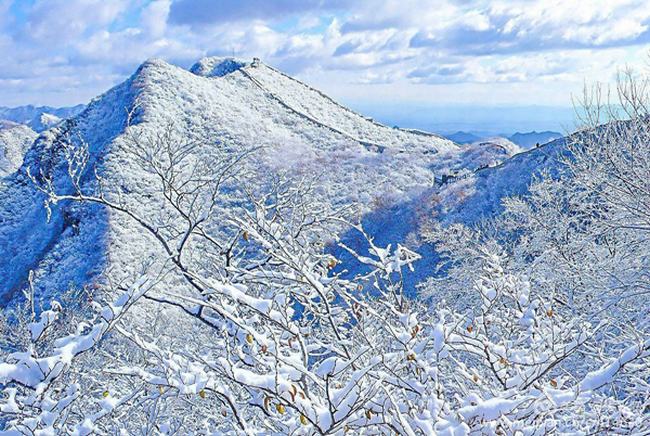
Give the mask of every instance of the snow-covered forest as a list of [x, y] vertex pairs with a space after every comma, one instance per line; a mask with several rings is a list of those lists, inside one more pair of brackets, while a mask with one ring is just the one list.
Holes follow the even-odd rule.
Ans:
[[460, 146], [428, 133], [386, 127], [353, 113], [317, 91], [258, 62], [207, 59], [188, 72], [157, 61], [143, 65], [132, 78], [92, 102], [82, 113], [41, 134], [0, 185], [0, 237], [4, 279], [0, 331], [0, 428], [3, 434], [383, 434], [432, 435], [648, 434], [650, 427], [650, 121], [647, 80], [631, 73], [620, 77], [616, 90], [590, 89], [581, 102], [579, 129], [564, 138], [517, 155], [501, 147]]

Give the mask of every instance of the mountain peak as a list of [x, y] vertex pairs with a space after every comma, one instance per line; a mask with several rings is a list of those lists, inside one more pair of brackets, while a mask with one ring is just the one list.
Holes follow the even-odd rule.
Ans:
[[159, 58], [150, 58], [145, 61], [139, 66], [135, 72], [132, 77], [135, 78], [145, 78], [152, 73], [158, 71], [163, 71], [168, 70], [174, 68], [179, 68]]
[[252, 63], [244, 60], [232, 57], [220, 57], [214, 56], [212, 57], [207, 57], [203, 58], [197, 62], [190, 68], [190, 72], [203, 77], [222, 77], [251, 64]]

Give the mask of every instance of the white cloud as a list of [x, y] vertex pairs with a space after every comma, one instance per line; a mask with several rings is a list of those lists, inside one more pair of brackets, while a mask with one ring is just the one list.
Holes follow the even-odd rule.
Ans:
[[[650, 3], [645, 0], [601, 1], [558, 0], [470, 1], [373, 0], [363, 1], [280, 0], [276, 2], [227, 2], [219, 5], [207, 0], [37, 0], [33, 6], [22, 6], [26, 17], [12, 16], [12, 1], [0, 0], [0, 47], [6, 60], [0, 66], [0, 105], [25, 101], [29, 88], [45, 90], [41, 95], [48, 98], [48, 84], [63, 84], [74, 91], [64, 103], [73, 103], [90, 98], [104, 87], [127, 76], [144, 59], [155, 56], [185, 65], [206, 54], [258, 56], [292, 74], [302, 74], [309, 80], [315, 76], [332, 93], [364, 84], [386, 87], [393, 86], [409, 99], [408, 87], [467, 85], [467, 89], [498, 84], [547, 83], [558, 96], [582, 81], [612, 77], [617, 65], [637, 62], [650, 40]], [[550, 93], [542, 93], [534, 97], [544, 101]], [[58, 92], [52, 99], [62, 98]]]
[[153, 0], [151, 3], [144, 7], [141, 13], [141, 24], [143, 32], [147, 34], [152, 38], [158, 38], [163, 36], [167, 28], [167, 22], [170, 10], [171, 0]]
[[67, 43], [82, 36], [85, 32], [110, 25], [126, 10], [129, 4], [128, 0], [38, 0], [30, 9], [23, 31], [25, 37], [34, 39], [51, 44], [56, 42]]

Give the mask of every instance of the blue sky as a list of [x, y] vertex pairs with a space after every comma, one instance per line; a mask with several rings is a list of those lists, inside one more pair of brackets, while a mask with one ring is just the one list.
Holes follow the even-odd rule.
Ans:
[[571, 96], [580, 94], [584, 83], [613, 82], [618, 69], [629, 65], [639, 70], [646, 68], [650, 43], [650, 2], [644, 0], [447, 1], [393, 0], [0, 0], [0, 107], [27, 104], [67, 105], [85, 102], [128, 77], [143, 60], [156, 56], [186, 67], [204, 55], [235, 55], [247, 58], [255, 56], [319, 88], [344, 103], [389, 122], [441, 129], [440, 120], [476, 126], [478, 130], [499, 120], [506, 129], [515, 129], [531, 121], [540, 128], [559, 128], [570, 119]]

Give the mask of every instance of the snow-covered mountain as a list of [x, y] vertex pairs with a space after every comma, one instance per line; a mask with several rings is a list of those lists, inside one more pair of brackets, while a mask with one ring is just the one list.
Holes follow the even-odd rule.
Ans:
[[[209, 162], [220, 156], [233, 156], [255, 149], [242, 163], [247, 185], [260, 188], [280, 173], [317, 181], [315, 193], [319, 200], [335, 206], [360, 205], [360, 212], [368, 215], [369, 227], [383, 237], [405, 238], [412, 229], [391, 230], [394, 226], [417, 225], [410, 220], [391, 222], [390, 212], [403, 205], [407, 208], [397, 214], [411, 214], [434, 209], [427, 201], [433, 189], [443, 194], [476, 170], [501, 164], [519, 151], [518, 147], [503, 138], [461, 146], [432, 133], [386, 127], [337, 103], [321, 92], [259, 61], [250, 62], [231, 58], [205, 58], [188, 71], [159, 60], [146, 61], [128, 80], [95, 99], [79, 114], [45, 132], [25, 155], [25, 164], [0, 187], [0, 273], [5, 279], [0, 285], [0, 299], [8, 302], [24, 284], [29, 270], [35, 270], [37, 291], [51, 296], [67, 286], [81, 287], [101, 280], [126, 278], [137, 269], [139, 260], [146, 258], [156, 249], [146, 236], [134, 231], [128, 218], [92, 204], [59, 204], [52, 207], [50, 219], [42, 205], [44, 198], [27, 178], [27, 168], [34, 174], [62, 175], [66, 168], [62, 161], [62, 142], [67, 136], [84, 139], [90, 151], [88, 168], [82, 178], [90, 187], [96, 169], [112, 192], [144, 216], [164, 214], [163, 201], [154, 188], [156, 176], [138, 167], [122, 146], [128, 136], [148, 137], [170, 130], [179, 138], [195, 138], [199, 145], [192, 149], [192, 158]], [[373, 216], [382, 216], [375, 222], [389, 221], [374, 229]]]
[[27, 105], [12, 108], [6, 107], [0, 107], [0, 119], [12, 121], [21, 124], [25, 124], [35, 131], [40, 132], [50, 128], [57, 124], [63, 119], [71, 117], [76, 115], [84, 109], [85, 105], [78, 105], [70, 107], [57, 108], [48, 106], [39, 106]]
[[[0, 376], [8, 394], [2, 398], [3, 410], [15, 414], [6, 423], [19, 429], [45, 428], [51, 433], [136, 432], [143, 428], [191, 434], [209, 430], [221, 434], [355, 433], [380, 429], [401, 434], [461, 434], [498, 428], [536, 433], [540, 423], [559, 434], [575, 428], [592, 430], [594, 418], [613, 411], [630, 417], [617, 428], [636, 429], [647, 407], [647, 373], [647, 296], [617, 306], [625, 298], [637, 298], [637, 277], [647, 277], [647, 214], [641, 231], [625, 232], [631, 204], [638, 214], [639, 182], [648, 169], [626, 158], [647, 142], [647, 119], [614, 122], [525, 150], [505, 137], [493, 137], [461, 145], [431, 133], [387, 127], [352, 111], [314, 89], [257, 60], [204, 58], [187, 71], [158, 60], [146, 61], [128, 80], [93, 100], [83, 112], [39, 134], [20, 131], [29, 147], [20, 168], [0, 180], [0, 306], [11, 308], [29, 282], [39, 303], [66, 298], [34, 316], [15, 346], [10, 337]], [[635, 184], [620, 210], [608, 216], [625, 190], [604, 187], [615, 174]], [[502, 234], [497, 220], [505, 197], [529, 194], [528, 203], [512, 200]], [[530, 189], [538, 174], [553, 178]], [[620, 219], [623, 225], [603, 235], [603, 229]], [[57, 334], [49, 349], [37, 342]], [[6, 122], [0, 132], [26, 127]], [[363, 230], [345, 220], [362, 220]], [[67, 325], [80, 312], [78, 327]], [[305, 193], [301, 180], [314, 188]], [[593, 295], [608, 298], [595, 304]], [[422, 299], [404, 299], [418, 292]]]
[[5, 278], [0, 285], [0, 295], [7, 301], [24, 285], [29, 270], [35, 270], [37, 291], [52, 294], [68, 286], [80, 287], [105, 278], [109, 271], [119, 278], [127, 277], [153, 249], [146, 237], [133, 231], [132, 224], [125, 216], [108, 212], [98, 205], [58, 204], [53, 207], [49, 219], [42, 205], [43, 197], [28, 180], [27, 169], [33, 174], [61, 175], [66, 169], [62, 161], [62, 140], [67, 136], [84, 139], [90, 151], [88, 167], [82, 178], [91, 186], [95, 168], [113, 192], [143, 215], [163, 214], [162, 200], [153, 188], [155, 176], [139, 167], [121, 146], [129, 135], [151, 136], [169, 129], [179, 138], [198, 138], [199, 145], [192, 149], [192, 158], [210, 162], [221, 156], [231, 156], [255, 149], [242, 163], [249, 186], [260, 187], [280, 173], [317, 180], [315, 195], [321, 200], [336, 206], [359, 204], [363, 214], [416, 198], [432, 186], [436, 178], [461, 168], [475, 169], [488, 163], [497, 164], [510, 156], [502, 147], [460, 146], [435, 134], [387, 127], [345, 108], [322, 93], [258, 61], [252, 62], [233, 59], [207, 58], [197, 63], [190, 71], [156, 60], [147, 61], [128, 80], [93, 100], [84, 111], [44, 133], [27, 153], [23, 167], [0, 188], [0, 275]]
[[[432, 193], [448, 198], [453, 210], [461, 207], [452, 201], [460, 186], [478, 182], [472, 172], [500, 165], [521, 150], [503, 137], [461, 146], [432, 133], [386, 127], [339, 104], [321, 92], [261, 62], [224, 58], [205, 58], [188, 71], [156, 59], [144, 63], [128, 80], [93, 100], [84, 111], [42, 134], [25, 156], [25, 164], [0, 187], [0, 276], [7, 278], [0, 285], [0, 300], [8, 301], [24, 285], [29, 270], [35, 270], [37, 290], [49, 296], [68, 286], [80, 287], [106, 279], [108, 273], [123, 279], [137, 269], [137, 259], [146, 258], [155, 245], [133, 229], [128, 218], [91, 204], [55, 204], [49, 218], [42, 205], [44, 198], [28, 179], [27, 172], [60, 175], [65, 171], [61, 142], [67, 137], [84, 138], [90, 153], [88, 168], [82, 179], [92, 186], [95, 167], [112, 191], [142, 215], [162, 214], [163, 202], [154, 188], [155, 176], [139, 167], [121, 146], [133, 135], [148, 137], [170, 129], [177, 138], [194, 138], [200, 144], [192, 150], [193, 158], [206, 161], [254, 150], [242, 164], [247, 184], [259, 189], [279, 174], [316, 180], [315, 196], [333, 206], [359, 205], [370, 230], [381, 240], [402, 241], [418, 226], [422, 214], [439, 206], [430, 203]], [[485, 185], [483, 194], [499, 199], [502, 194]]]
[[500, 154], [504, 154], [510, 157], [520, 152], [524, 151], [524, 149], [506, 138], [497, 136], [498, 137], [489, 137], [473, 143], [471, 148], [483, 149], [490, 148], [496, 149], [491, 153], [496, 155]]
[[44, 113], [40, 115], [37, 121], [33, 121], [30, 125], [37, 131], [43, 131], [53, 127], [60, 123], [63, 119], [53, 114], [48, 113]]
[[506, 141], [519, 146], [522, 151], [535, 147], [537, 145], [542, 145], [552, 141], [564, 137], [561, 133], [550, 131], [544, 131], [540, 132], [534, 131], [522, 133], [518, 132], [511, 135], [503, 133], [498, 135], [495, 135], [483, 132], [467, 132], [459, 131], [454, 133], [445, 135], [446, 138], [460, 144], [468, 144], [480, 142], [494, 142], [498, 137], [498, 141]]
[[9, 175], [18, 169], [22, 164], [24, 154], [34, 141], [37, 136], [36, 132], [24, 125], [18, 124], [10, 121], [0, 120], [0, 178]]

